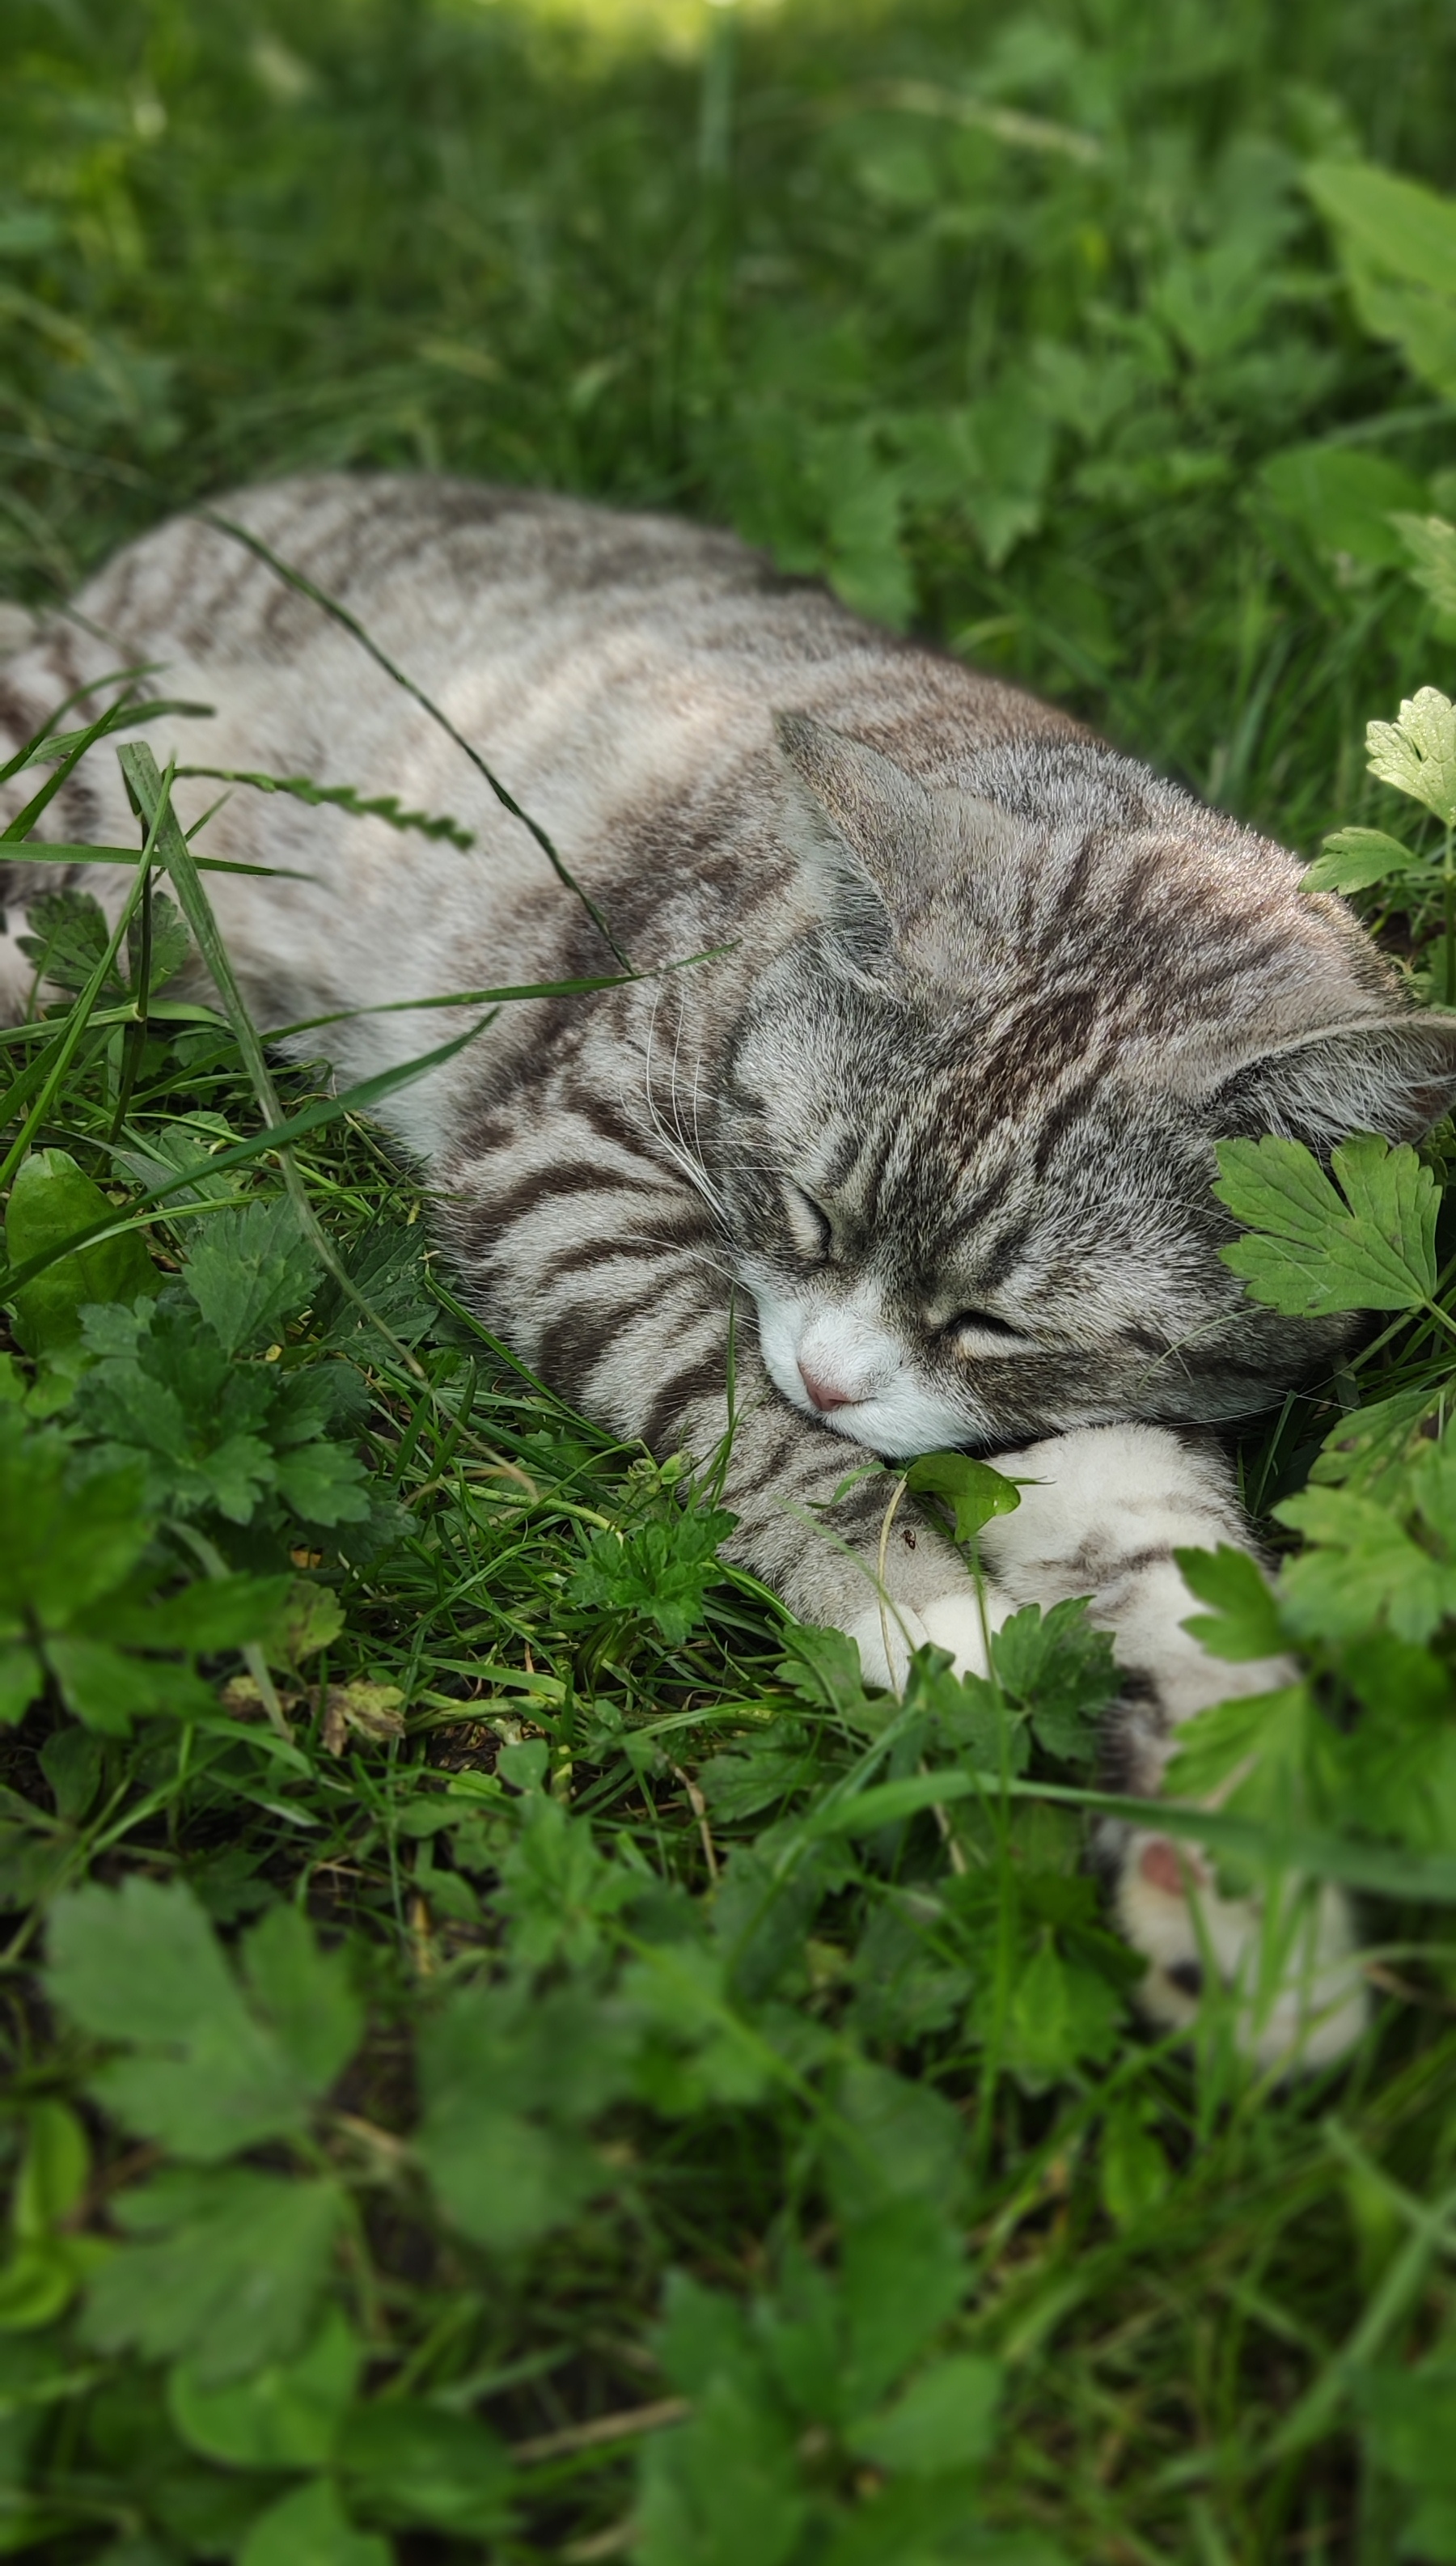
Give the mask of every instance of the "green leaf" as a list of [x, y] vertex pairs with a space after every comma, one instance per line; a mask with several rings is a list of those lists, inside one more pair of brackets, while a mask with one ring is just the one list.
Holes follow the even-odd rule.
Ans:
[[491, 2539], [509, 2526], [512, 2471], [509, 2454], [495, 2433], [476, 2417], [452, 2413], [417, 2401], [390, 2397], [355, 2408], [346, 2419], [335, 2448], [336, 2464], [348, 2482], [351, 2499], [371, 2518], [399, 2528], [424, 2527], [470, 2539]]
[[904, 1484], [911, 1494], [941, 1497], [950, 1504], [954, 1521], [954, 1539], [969, 1542], [987, 1521], [1015, 1510], [1020, 1505], [1020, 1492], [1014, 1481], [988, 1464], [958, 1451], [926, 1453], [912, 1461], [904, 1475]]
[[1404, 559], [1404, 546], [1392, 522], [1392, 512], [1420, 508], [1426, 495], [1421, 481], [1390, 459], [1338, 443], [1310, 443], [1278, 453], [1264, 464], [1258, 477], [1279, 508], [1297, 523], [1317, 549], [1372, 566], [1396, 566]]
[[[123, 1231], [63, 1255], [14, 1294], [15, 1335], [29, 1354], [51, 1354], [78, 1341], [82, 1335], [81, 1310], [87, 1303], [126, 1302], [159, 1289], [160, 1279], [137, 1232]], [[12, 1269], [62, 1248], [64, 1243], [103, 1219], [122, 1217], [66, 1151], [51, 1149], [32, 1152], [22, 1162], [12, 1189], [5, 1222], [6, 1254]]]
[[566, 2220], [611, 2181], [605, 2164], [580, 2134], [580, 2125], [627, 2088], [636, 2042], [622, 2024], [570, 1985], [534, 2000], [526, 1983], [461, 1989], [420, 2033], [418, 2067], [423, 2112], [415, 2146], [445, 2213], [468, 2236], [496, 2248], [522, 2245]]
[[1300, 882], [1304, 892], [1334, 892], [1343, 896], [1389, 879], [1418, 872], [1420, 861], [1413, 852], [1383, 830], [1349, 826], [1326, 838], [1324, 853], [1307, 867]]
[[327, 2478], [317, 2477], [280, 2500], [254, 2522], [238, 2553], [238, 2566], [391, 2566], [391, 2547], [384, 2538], [359, 2531], [349, 2521], [333, 2483]]
[[0, 1409], [0, 1633], [18, 1634], [22, 1630], [65, 1631], [84, 1610], [117, 1587], [132, 1570], [148, 1539], [149, 1527], [142, 1513], [140, 1477], [133, 1469], [96, 1473], [73, 1488], [66, 1483], [72, 1452], [59, 1433], [29, 1431], [21, 1414], [9, 1407]]
[[106, 2353], [131, 2348], [147, 2361], [188, 2357], [198, 2386], [222, 2385], [296, 2356], [310, 2332], [331, 2265], [346, 2201], [334, 2181], [228, 2169], [220, 2172], [164, 2174], [114, 2200], [113, 2215], [127, 2237], [94, 2279], [81, 2323], [85, 2340]]
[[1173, 1558], [1191, 1594], [1214, 1609], [1212, 1614], [1191, 1617], [1182, 1625], [1209, 1655], [1230, 1662], [1252, 1661], [1277, 1655], [1285, 1646], [1277, 1602], [1257, 1563], [1244, 1551], [1222, 1543], [1213, 1551], [1178, 1547]]
[[24, 2107], [27, 2147], [12, 2205], [12, 2223], [16, 2236], [34, 2241], [44, 2238], [79, 2205], [85, 2195], [90, 2175], [90, 2152], [85, 2130], [76, 2115], [59, 2100], [41, 2100]]
[[1060, 1954], [1049, 1933], [1015, 1980], [1006, 2025], [1005, 2060], [1031, 2092], [1039, 2092], [1086, 2061], [1104, 2063], [1117, 2048], [1125, 2011], [1116, 1990], [1096, 1971]]
[[933, 2476], [977, 2465], [989, 2454], [993, 2441], [996, 2415], [1005, 2382], [1001, 2363], [983, 2356], [963, 2354], [945, 2358], [920, 2374], [888, 2409], [851, 2427], [845, 2438], [852, 2452], [889, 2471], [918, 2476]]
[[[68, 889], [36, 895], [27, 901], [26, 916], [31, 931], [15, 939], [43, 980], [72, 993], [83, 989], [104, 957], [112, 930], [100, 902], [89, 893]], [[119, 971], [111, 980], [111, 994], [121, 997], [122, 985]]]
[[1367, 725], [1365, 745], [1370, 773], [1430, 809], [1449, 826], [1456, 825], [1456, 707], [1436, 688], [1428, 686], [1402, 702], [1395, 723], [1372, 721]]
[[1420, 183], [1356, 160], [1328, 160], [1309, 164], [1303, 181], [1316, 203], [1336, 227], [1354, 300], [1362, 322], [1375, 335], [1397, 341], [1411, 367], [1449, 397], [1456, 387], [1456, 206]]
[[1247, 1227], [1250, 1234], [1220, 1249], [1222, 1259], [1248, 1282], [1253, 1297], [1289, 1315], [1318, 1315], [1361, 1309], [1407, 1310], [1428, 1304], [1435, 1290], [1435, 1224], [1439, 1197], [1434, 1177], [1408, 1146], [1391, 1149], [1382, 1139], [1359, 1135], [1335, 1150], [1332, 1164], [1344, 1200], [1304, 1144], [1274, 1137], [1217, 1144], [1220, 1178], [1212, 1191]]
[[954, 2108], [930, 2086], [903, 2078], [872, 2061], [852, 2060], [841, 2071], [833, 2091], [835, 2118], [824, 2134], [827, 2179], [837, 2214], [844, 2220], [865, 2219], [889, 2202], [923, 2194], [947, 2207], [956, 2197], [964, 2165], [965, 2129]]
[[305, 1923], [267, 1918], [244, 1942], [245, 1961], [257, 1995], [275, 2016], [267, 2026], [249, 2010], [204, 1912], [183, 1884], [163, 1886], [133, 1874], [117, 1893], [92, 1884], [59, 1901], [51, 1914], [49, 1985], [55, 2001], [83, 2028], [106, 2040], [126, 2043], [134, 2053], [101, 2068], [92, 2087], [124, 2124], [196, 2163], [212, 2163], [262, 2140], [300, 2132], [348, 2054], [359, 2025], [358, 2012], [342, 1981], [341, 1964], [318, 1955]]
[[1456, 528], [1438, 516], [1401, 512], [1394, 515], [1393, 524], [1399, 535], [1416, 585], [1430, 598], [1442, 620], [1456, 619]]
[[307, 1918], [297, 1906], [278, 1905], [244, 1937], [243, 1968], [249, 1990], [275, 2041], [306, 2089], [317, 2096], [328, 2092], [355, 2052], [364, 2031], [364, 2008], [353, 1986], [349, 1951], [321, 1951]]
[[1274, 1509], [1279, 1519], [1304, 1534], [1309, 1549], [1283, 1566], [1278, 1592], [1290, 1631], [1307, 1638], [1353, 1639], [1384, 1625], [1407, 1642], [1420, 1644], [1456, 1609], [1456, 1564], [1446, 1564], [1404, 1529], [1398, 1515], [1369, 1497], [1341, 1489], [1312, 1487]]
[[850, 2416], [869, 2412], [925, 2348], [962, 2300], [967, 2284], [963, 2231], [930, 2193], [909, 2191], [853, 2219], [843, 2238], [841, 2277], [848, 2342], [842, 2377], [843, 2404]]
[[727, 1512], [683, 1510], [624, 1534], [602, 1531], [591, 1536], [586, 1560], [567, 1589], [574, 1604], [632, 1612], [655, 1624], [668, 1646], [678, 1646], [702, 1620], [706, 1592], [723, 1577], [716, 1550], [736, 1519]]
[[20, 1721], [31, 1704], [43, 1690], [46, 1678], [46, 1669], [37, 1652], [23, 1645], [7, 1642], [0, 1645], [0, 1723], [14, 1724]]
[[295, 1315], [308, 1301], [319, 1267], [313, 1247], [302, 1237], [293, 1204], [283, 1196], [224, 1207], [193, 1228], [181, 1282], [229, 1356], [266, 1342], [286, 1315]]
[[341, 2422], [351, 2403], [364, 2362], [364, 2350], [339, 2309], [330, 2308], [317, 2335], [291, 2363], [270, 2362], [236, 2383], [213, 2385], [190, 2359], [174, 2364], [167, 2381], [166, 2401], [169, 2418], [183, 2440], [203, 2456], [230, 2466], [264, 2469], [317, 2468], [328, 2462]]
[[1135, 2226], [1146, 2214], [1156, 2210], [1170, 2189], [1172, 2179], [1166, 2156], [1135, 2108], [1123, 2103], [1112, 2110], [1103, 2134], [1100, 2164], [1101, 2196], [1108, 2214], [1119, 2227]]

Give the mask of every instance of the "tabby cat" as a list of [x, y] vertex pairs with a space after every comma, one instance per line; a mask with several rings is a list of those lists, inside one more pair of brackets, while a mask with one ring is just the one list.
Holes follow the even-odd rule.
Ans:
[[[1126, 1673], [1106, 1752], [1120, 1784], [1154, 1795], [1179, 1722], [1209, 1702], [1288, 1681], [1286, 1663], [1215, 1664], [1189, 1639], [1175, 1545], [1249, 1542], [1224, 1456], [1200, 1428], [1262, 1406], [1345, 1340], [1345, 1321], [1292, 1321], [1250, 1302], [1215, 1252], [1229, 1228], [1209, 1192], [1217, 1137], [1277, 1130], [1325, 1148], [1355, 1129], [1413, 1140], [1456, 1096], [1456, 1022], [1408, 1013], [1389, 970], [1337, 899], [1301, 895], [1296, 860], [1012, 687], [880, 631], [722, 534], [528, 492], [413, 476], [315, 476], [249, 492], [221, 510], [363, 625], [551, 835], [570, 884], [439, 723], [321, 606], [216, 522], [182, 516], [129, 547], [0, 670], [0, 729], [23, 741], [67, 693], [143, 661], [212, 716], [162, 719], [146, 733], [163, 759], [344, 783], [464, 822], [471, 851], [242, 787], [207, 825], [209, 854], [299, 869], [307, 880], [208, 879], [245, 997], [265, 1028], [429, 993], [636, 971], [603, 993], [506, 1006], [476, 1043], [390, 1100], [383, 1116], [425, 1169], [470, 1302], [557, 1391], [621, 1435], [707, 1457], [733, 1424], [724, 1498], [739, 1520], [731, 1548], [802, 1617], [853, 1635], [868, 1678], [893, 1683], [923, 1641], [983, 1669], [985, 1634], [1021, 1603], [1087, 1596]], [[1358, 2032], [1365, 1997], [1346, 1905], [1329, 1888], [1269, 1917], [1156, 1832], [1123, 1830], [1104, 1845], [1120, 1925], [1147, 1961], [1141, 2002], [1158, 2025], [1189, 2024], [1210, 1963], [1232, 1984], [1245, 2047], [1264, 2062], [1334, 2058]], [[953, 1445], [984, 1452], [1024, 1482], [1021, 1508], [986, 1529], [984, 1614], [959, 1553], [903, 1507], [877, 1573], [887, 1483], [857, 1466]], [[452, 1018], [358, 1013], [323, 1036], [341, 1081], [377, 1073], [438, 1039]], [[91, 756], [42, 824], [59, 841], [135, 842], [114, 760]], [[0, 970], [12, 1015], [33, 999], [22, 906], [57, 871], [13, 868]], [[75, 872], [115, 911], [122, 871]], [[199, 819], [218, 787], [179, 784], [183, 819]]]

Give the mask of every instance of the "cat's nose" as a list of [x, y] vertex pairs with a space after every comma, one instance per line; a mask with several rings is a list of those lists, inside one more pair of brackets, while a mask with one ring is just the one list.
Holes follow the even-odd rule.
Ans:
[[823, 1413], [853, 1402], [850, 1394], [809, 1370], [801, 1363], [800, 1367], [801, 1377], [807, 1394], [814, 1408]]

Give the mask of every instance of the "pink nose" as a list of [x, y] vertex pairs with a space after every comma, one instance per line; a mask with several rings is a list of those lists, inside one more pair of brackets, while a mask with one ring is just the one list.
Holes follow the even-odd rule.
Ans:
[[822, 1413], [852, 1403], [850, 1394], [816, 1376], [801, 1365], [800, 1370], [805, 1389], [814, 1407]]

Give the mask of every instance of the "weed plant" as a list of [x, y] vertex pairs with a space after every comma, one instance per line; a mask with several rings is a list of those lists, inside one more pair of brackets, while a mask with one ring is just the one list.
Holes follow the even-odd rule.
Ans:
[[[851, 1652], [719, 1563], [712, 1477], [612, 1444], [483, 1335], [430, 1246], [419, 1187], [368, 1119], [387, 1081], [336, 1097], [322, 1068], [269, 1068], [212, 930], [206, 833], [183, 839], [156, 758], [121, 752], [137, 828], [123, 927], [71, 893], [35, 904], [34, 963], [56, 996], [3, 1038], [6, 1353], [0, 1375], [0, 1881], [10, 2239], [0, 2270], [0, 2549], [89, 2566], [368, 2566], [631, 2558], [641, 2566], [1370, 2566], [1456, 2559], [1456, 1447], [1446, 1437], [1456, 1307], [1446, 1129], [1418, 1155], [1356, 1138], [1324, 1170], [1290, 1142], [1220, 1154], [1247, 1288], [1278, 1306], [1372, 1311], [1362, 1350], [1242, 1439], [1246, 1492], [1283, 1555], [1272, 1595], [1234, 1554], [1188, 1561], [1208, 1643], [1231, 1660], [1292, 1646], [1305, 1678], [1261, 1705], [1262, 1763], [1247, 1774], [1247, 1704], [1194, 1723], [1170, 1786], [1219, 1816], [1168, 1815], [1287, 1914], [1297, 1876], [1343, 1879], [1363, 1898], [1377, 2012], [1347, 2066], [1284, 2086], [1243, 2066], [1216, 1996], [1192, 2048], [1148, 2039], [1085, 1856], [1111, 1660], [1077, 1606], [1016, 1617], [981, 1684], [924, 1653], [902, 1703], [862, 1690]], [[468, 0], [318, 0], [306, 14], [235, 0], [7, 0], [0, 207], [0, 591], [41, 607], [164, 510], [297, 465], [450, 468], [725, 519], [870, 612], [1028, 681], [1304, 853], [1366, 907], [1425, 1004], [1455, 998], [1456, 223], [1448, 142], [1456, 22], [1439, 0], [1075, 0], [663, 9], [655, 19]], [[13, 856], [70, 764], [118, 754], [89, 703], [31, 745]], [[884, 1495], [941, 1510], [967, 1548], [1002, 1488], [945, 1455]], [[426, 886], [449, 821], [391, 807]], [[213, 969], [215, 1007], [170, 994], [191, 940]], [[118, 676], [125, 717], [166, 675]], [[351, 808], [347, 776], [300, 780]]]

